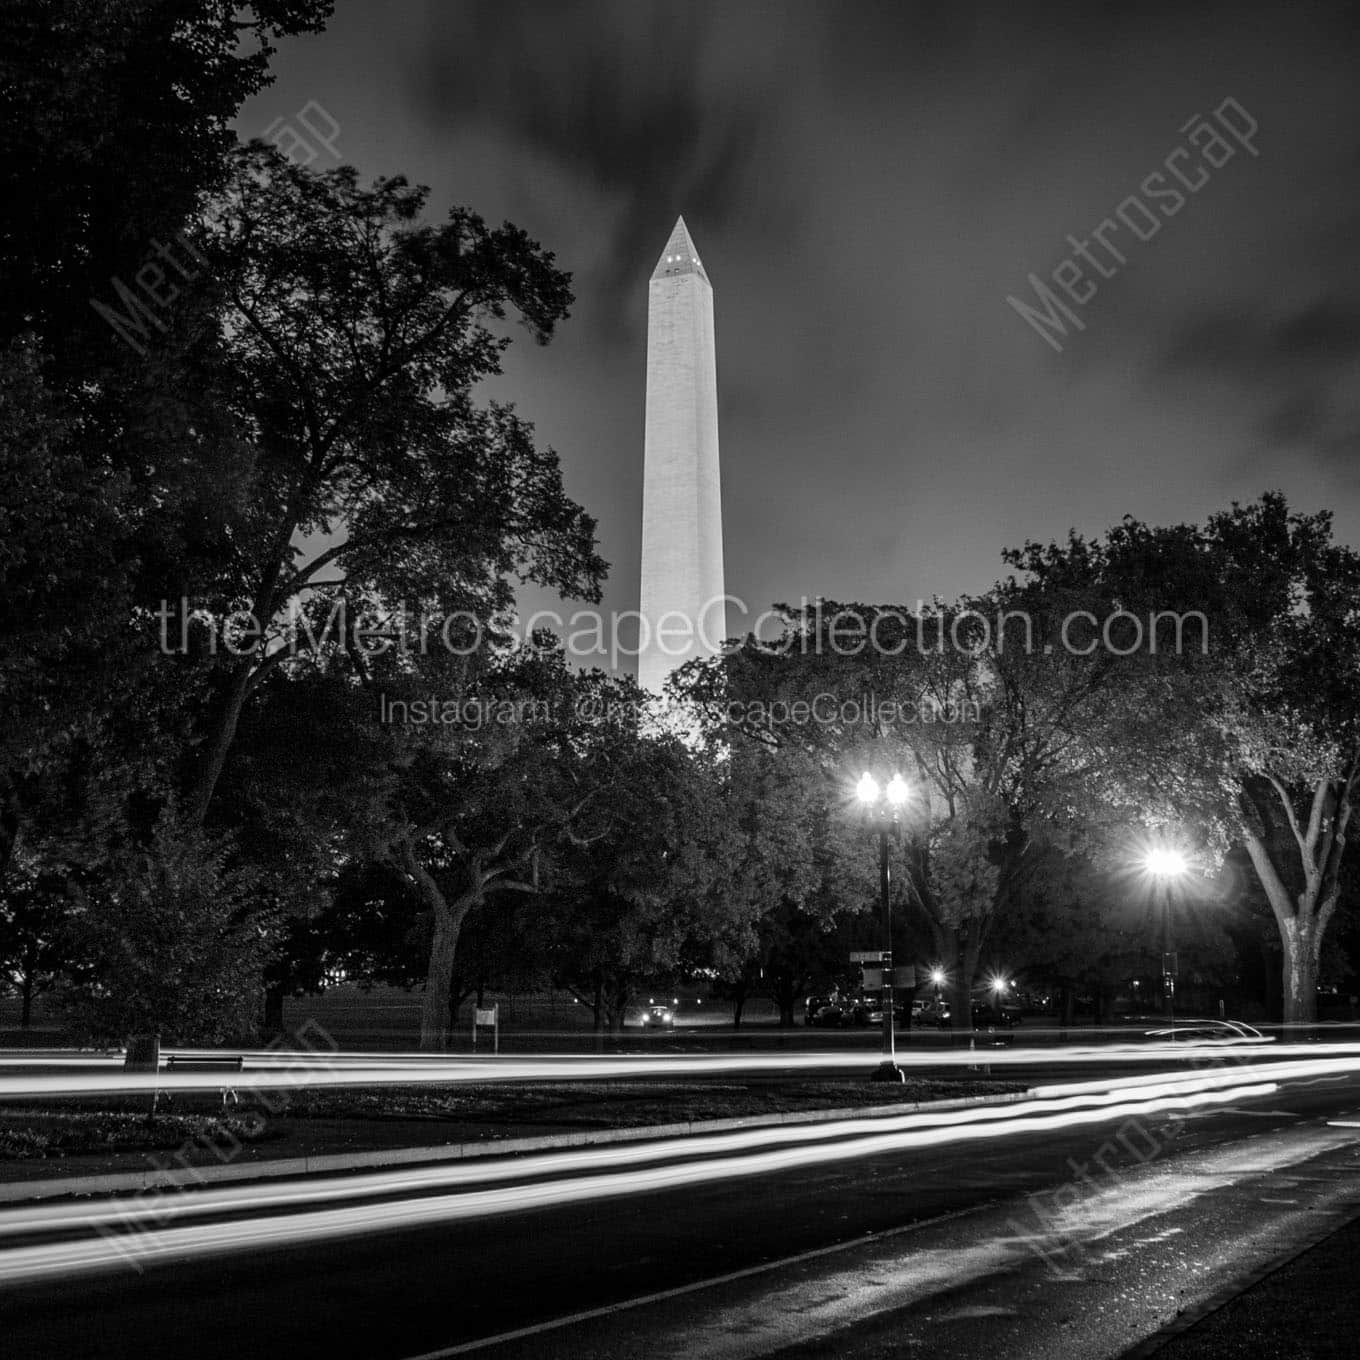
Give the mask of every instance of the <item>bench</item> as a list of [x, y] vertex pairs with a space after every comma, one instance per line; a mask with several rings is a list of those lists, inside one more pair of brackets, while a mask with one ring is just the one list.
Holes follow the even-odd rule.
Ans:
[[[239, 1072], [243, 1070], [244, 1060], [243, 1055], [215, 1054], [199, 1054], [185, 1055], [171, 1054], [165, 1060], [165, 1066], [168, 1071]], [[222, 1086], [221, 1094], [223, 1105], [239, 1103], [239, 1096], [234, 1086]]]
[[240, 1055], [172, 1055], [167, 1057], [165, 1066], [169, 1069], [217, 1071], [222, 1070], [239, 1071], [243, 1070], [244, 1058]]

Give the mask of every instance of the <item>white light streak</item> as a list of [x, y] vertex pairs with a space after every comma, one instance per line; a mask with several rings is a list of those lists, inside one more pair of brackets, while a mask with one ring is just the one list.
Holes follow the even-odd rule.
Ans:
[[[115, 1269], [133, 1259], [140, 1265], [325, 1240], [360, 1233], [406, 1230], [443, 1223], [780, 1172], [889, 1153], [1072, 1128], [1111, 1120], [1190, 1110], [1275, 1093], [1276, 1083], [1239, 1078], [1237, 1084], [1214, 1090], [1186, 1091], [1184, 1082], [1167, 1084], [1167, 1093], [1130, 1101], [1115, 1093], [1084, 1108], [1059, 1111], [1032, 1103], [983, 1109], [918, 1116], [904, 1127], [885, 1129], [876, 1121], [854, 1121], [846, 1127], [874, 1123], [874, 1131], [807, 1142], [810, 1128], [765, 1128], [745, 1135], [760, 1141], [759, 1150], [713, 1157], [710, 1140], [688, 1139], [681, 1145], [605, 1149], [598, 1158], [574, 1152], [569, 1163], [550, 1157], [556, 1179], [376, 1203], [305, 1209], [279, 1216], [280, 1196], [309, 1194], [308, 1186], [246, 1187], [233, 1200], [240, 1208], [273, 1210], [264, 1216], [201, 1224], [139, 1227], [137, 1218], [119, 1220], [133, 1225], [127, 1234], [14, 1247], [0, 1252], [0, 1282], [17, 1283]], [[485, 1182], [491, 1173], [529, 1175], [525, 1160], [495, 1166], [438, 1168], [452, 1180], [461, 1174]], [[25, 1222], [30, 1229], [97, 1226], [94, 1213], [84, 1220], [61, 1219], [51, 1208]], [[330, 1186], [330, 1198], [379, 1193], [373, 1177], [353, 1177]], [[221, 1191], [173, 1196], [171, 1207], [177, 1215], [179, 1203], [224, 1202]], [[661, 1165], [627, 1167], [628, 1161], [645, 1161], [649, 1152], [654, 1162], [660, 1154], [687, 1158]], [[390, 1195], [399, 1181], [409, 1190], [415, 1172], [384, 1176]], [[803, 1137], [800, 1146], [772, 1148], [767, 1144], [795, 1132]], [[595, 1167], [590, 1174], [560, 1177], [566, 1167]], [[149, 1205], [156, 1217], [167, 1218], [166, 1203]], [[709, 1155], [693, 1159], [701, 1143], [709, 1145]], [[607, 1160], [625, 1169], [600, 1170]]]

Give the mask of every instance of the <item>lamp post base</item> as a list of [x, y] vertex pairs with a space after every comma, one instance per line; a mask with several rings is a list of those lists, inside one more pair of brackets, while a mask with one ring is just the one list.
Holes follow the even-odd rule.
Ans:
[[874, 1070], [870, 1077], [871, 1081], [883, 1081], [901, 1084], [905, 1082], [905, 1072], [891, 1060], [885, 1060]]

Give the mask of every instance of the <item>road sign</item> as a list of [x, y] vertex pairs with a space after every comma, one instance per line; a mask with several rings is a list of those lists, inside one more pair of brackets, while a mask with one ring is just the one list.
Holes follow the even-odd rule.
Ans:
[[890, 960], [891, 955], [883, 950], [869, 950], [865, 951], [852, 951], [849, 957], [851, 963], [863, 964], [867, 963], [880, 964]]
[[1176, 952], [1164, 952], [1162, 956], [1163, 960], [1163, 975], [1169, 977], [1175, 977], [1178, 973], [1178, 964]]
[[498, 1054], [499, 1035], [498, 1018], [499, 1005], [497, 1004], [489, 1008], [474, 1007], [472, 1031], [472, 1050], [476, 1051], [478, 1027], [490, 1027], [493, 1031], [493, 1053]]

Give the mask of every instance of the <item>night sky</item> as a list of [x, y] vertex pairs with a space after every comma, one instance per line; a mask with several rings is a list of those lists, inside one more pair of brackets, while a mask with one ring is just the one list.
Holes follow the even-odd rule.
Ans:
[[[511, 397], [561, 455], [570, 492], [596, 515], [611, 572], [606, 607], [637, 606], [647, 277], [682, 211], [716, 290], [727, 587], [756, 610], [804, 595], [904, 603], [983, 588], [999, 574], [1002, 545], [1103, 529], [1127, 513], [1159, 523], [1192, 519], [1279, 487], [1298, 510], [1335, 509], [1340, 537], [1360, 541], [1360, 194], [1360, 15], [1352, 6], [1106, 5], [786, 3], [562, 3], [340, 0], [328, 32], [282, 45], [275, 84], [245, 107], [237, 128], [248, 137], [315, 101], [340, 125], [336, 148], [366, 176], [396, 172], [430, 185], [435, 211], [455, 201], [526, 228], [574, 274], [574, 314], [547, 349], [517, 344], [496, 393]], [[1240, 148], [1144, 243], [1121, 227], [1111, 239], [1127, 258], [1077, 312], [1083, 322], [1054, 351], [1005, 301], [1073, 255], [1068, 234], [1084, 239], [1188, 138], [1182, 126], [1232, 98], [1259, 123], [1255, 158]]]

